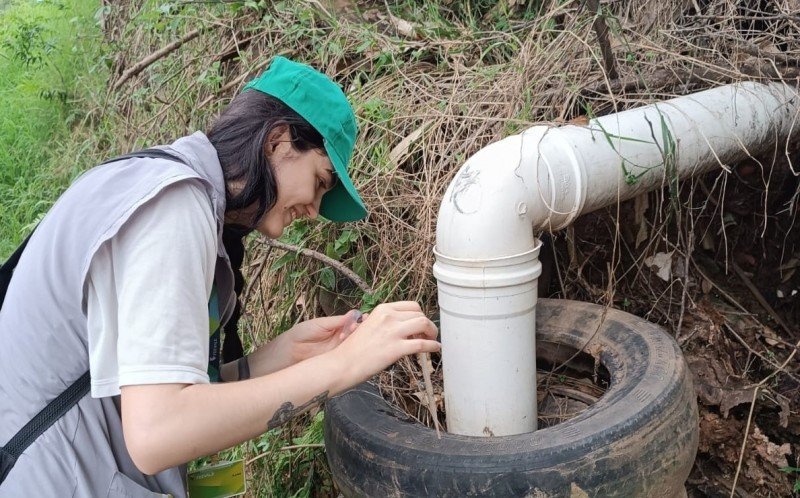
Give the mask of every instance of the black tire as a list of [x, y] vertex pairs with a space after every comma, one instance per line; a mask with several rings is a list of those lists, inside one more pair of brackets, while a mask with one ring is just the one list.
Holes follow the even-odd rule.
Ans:
[[325, 438], [327, 454], [334, 480], [345, 496], [383, 497], [430, 496], [518, 496], [535, 497], [582, 496], [666, 497], [685, 496], [684, 483], [692, 467], [698, 443], [698, 416], [696, 399], [687, 365], [676, 342], [661, 328], [642, 319], [614, 309], [608, 309], [598, 331], [604, 307], [572, 301], [540, 299], [537, 308], [537, 352], [548, 355], [554, 363], [569, 357], [569, 352], [582, 348], [597, 357], [610, 375], [610, 387], [598, 401], [576, 417], [555, 426], [527, 434], [488, 438], [444, 434], [438, 440], [435, 432], [389, 405], [372, 384], [365, 383], [326, 403]]

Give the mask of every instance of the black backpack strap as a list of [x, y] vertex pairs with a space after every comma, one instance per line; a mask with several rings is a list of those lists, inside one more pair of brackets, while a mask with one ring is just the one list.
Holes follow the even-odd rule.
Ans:
[[[3, 482], [21, 454], [40, 436], [90, 391], [90, 372], [87, 371], [64, 391], [49, 403], [24, 426], [0, 449], [0, 483]], [[0, 269], [0, 310], [15, 269], [24, 250], [33, 232], [21, 244]], [[159, 158], [178, 162], [186, 164], [183, 159], [159, 149], [147, 149], [127, 154], [107, 160], [103, 164], [131, 158]]]
[[52, 401], [48, 404], [12, 437], [0, 450], [0, 482], [2, 482], [15, 463], [18, 458], [30, 445], [34, 441], [90, 391], [90, 373], [87, 371], [76, 381]]
[[[2, 309], [3, 302], [14, 271], [24, 250], [35, 230], [35, 228], [18, 247], [0, 268], [0, 309]], [[134, 158], [157, 158], [164, 159], [186, 164], [184, 160], [177, 156], [160, 149], [152, 148], [130, 153], [115, 157], [100, 164], [106, 164], [122, 160]]]
[[151, 148], [129, 153], [114, 157], [105, 161], [100, 164], [106, 164], [122, 160], [137, 158], [158, 158], [186, 164], [186, 162], [181, 158], [175, 155], [160, 149]]

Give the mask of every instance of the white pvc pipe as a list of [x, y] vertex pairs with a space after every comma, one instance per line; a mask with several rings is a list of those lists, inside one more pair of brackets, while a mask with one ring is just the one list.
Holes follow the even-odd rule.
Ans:
[[536, 429], [534, 318], [537, 280], [541, 270], [534, 231], [556, 230], [567, 226], [580, 215], [667, 185], [671, 182], [776, 150], [800, 132], [800, 123], [796, 123], [800, 102], [797, 91], [786, 84], [745, 82], [704, 91], [692, 95], [591, 120], [588, 126], [538, 126], [490, 145], [476, 153], [463, 165], [445, 192], [438, 216], [434, 274], [438, 280], [445, 396], [449, 432], [478, 436], [519, 434]]

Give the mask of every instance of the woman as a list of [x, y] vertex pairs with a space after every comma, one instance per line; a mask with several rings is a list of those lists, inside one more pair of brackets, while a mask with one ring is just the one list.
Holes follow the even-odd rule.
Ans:
[[318, 318], [297, 325], [243, 359], [219, 365], [219, 322], [235, 321], [238, 314], [231, 254], [241, 251], [241, 237], [252, 229], [277, 238], [294, 219], [322, 215], [337, 222], [359, 219], [367, 213], [346, 172], [356, 136], [355, 116], [338, 86], [310, 67], [279, 58], [230, 103], [206, 135], [199, 132], [160, 149], [174, 159], [130, 158], [95, 167], [72, 184], [37, 227], [18, 264], [0, 314], [0, 441], [8, 442], [33, 416], [89, 370], [92, 390], [43, 433], [20, 456], [0, 487], [0, 496], [152, 496], [157, 493], [185, 496], [182, 464], [248, 440], [368, 378], [407, 354], [439, 350], [435, 327], [412, 301], [380, 304], [360, 325], [346, 328], [347, 316]]

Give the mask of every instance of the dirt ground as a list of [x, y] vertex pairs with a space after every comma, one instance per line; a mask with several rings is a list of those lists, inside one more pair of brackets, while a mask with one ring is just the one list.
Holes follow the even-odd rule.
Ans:
[[[690, 497], [728, 497], [736, 476], [735, 496], [791, 497], [800, 475], [785, 468], [798, 466], [800, 451], [800, 357], [796, 353], [800, 333], [800, 231], [796, 225], [799, 180], [785, 159], [771, 165], [751, 163], [735, 165], [732, 175], [712, 174], [689, 185], [683, 217], [693, 217], [693, 231], [684, 233], [684, 248], [660, 247], [654, 251], [674, 251], [666, 264], [655, 261], [651, 267], [637, 259], [643, 251], [636, 251], [636, 235], [621, 227], [640, 227], [648, 218], [636, 219], [636, 201], [621, 207], [620, 246], [633, 249], [621, 253], [619, 266], [636, 269], [638, 277], [626, 272], [616, 281], [615, 306], [664, 325], [678, 339], [693, 374], [700, 411], [700, 443], [695, 464], [686, 486]], [[574, 242], [578, 262], [589, 256], [579, 272], [586, 287], [576, 293], [592, 300], [604, 294], [607, 283], [606, 266], [610, 260], [616, 226], [608, 209], [585, 217], [576, 224], [574, 234], [555, 237], [556, 253], [569, 253], [567, 246]], [[651, 240], [676, 238], [675, 230], [664, 226]], [[665, 266], [672, 268], [670, 284], [654, 274]], [[571, 264], [566, 257], [562, 264], [569, 268]], [[607, 230], [596, 230], [598, 224]]]

